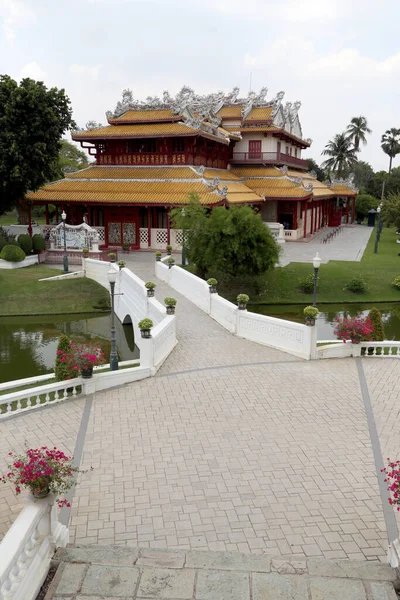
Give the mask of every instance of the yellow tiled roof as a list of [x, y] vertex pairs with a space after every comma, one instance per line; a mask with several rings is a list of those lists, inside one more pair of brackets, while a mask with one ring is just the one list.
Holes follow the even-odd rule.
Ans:
[[217, 169], [209, 169], [207, 168], [204, 173], [204, 178], [208, 179], [212, 179], [215, 177], [219, 177], [220, 181], [236, 180], [240, 181], [236, 174], [234, 174], [231, 170]]
[[266, 167], [260, 165], [259, 167], [253, 166], [232, 166], [230, 171], [239, 177], [283, 177], [282, 172], [278, 168], [272, 167]]
[[181, 120], [182, 116], [173, 114], [172, 110], [129, 110], [123, 114], [117, 117], [113, 117], [108, 119], [109, 123], [137, 122], [143, 122], [172, 121]]
[[223, 107], [218, 111], [217, 116], [222, 118], [223, 119], [240, 119], [241, 121], [242, 116], [241, 118], [242, 105], [233, 105], [235, 106], [231, 106]]
[[79, 133], [73, 134], [72, 139], [77, 140], [113, 138], [152, 137], [167, 135], [196, 135], [197, 131], [188, 127], [182, 123], [154, 123], [114, 125], [107, 126], [100, 128]]
[[299, 186], [285, 178], [283, 175], [280, 179], [270, 179], [266, 178], [245, 180], [245, 184], [253, 189], [262, 196], [270, 198], [308, 198], [311, 194], [311, 192], [307, 192], [302, 186]]
[[[188, 187], [184, 193], [167, 194], [161, 193], [146, 193], [142, 192], [138, 193], [106, 192], [46, 192], [44, 189], [34, 193], [27, 194], [27, 199], [37, 202], [50, 203], [56, 202], [77, 203], [100, 203], [118, 205], [122, 204], [159, 205], [165, 205], [188, 204], [188, 194], [191, 190]], [[218, 195], [211, 193], [199, 194], [201, 204], [209, 205], [221, 204], [222, 200]]]
[[263, 121], [265, 122], [271, 120], [272, 116], [273, 107], [272, 106], [270, 107], [265, 107], [253, 108], [244, 120], [245, 122], [250, 121]]
[[229, 204], [254, 204], [263, 202], [264, 200], [262, 197], [254, 193], [229, 193], [228, 191], [227, 198]]
[[[261, 126], [241, 127], [239, 131], [243, 133], [248, 132], [252, 132], [252, 133], [257, 132], [264, 133], [262, 132], [268, 133], [268, 132], [272, 133], [284, 131], [280, 128], [275, 126], [263, 125]], [[292, 134], [287, 134], [290, 135]]]
[[66, 179], [56, 183], [46, 185], [43, 189], [47, 192], [61, 193], [64, 192], [68, 193], [73, 192], [97, 193], [109, 192], [137, 194], [135, 193], [163, 194], [167, 195], [171, 194], [192, 192], [201, 193], [209, 189], [201, 181], [185, 182], [174, 181], [170, 182], [160, 181], [156, 182], [144, 181], [84, 181], [78, 180], [70, 181]]
[[346, 185], [336, 185], [331, 188], [332, 193], [333, 192], [335, 196], [356, 196], [357, 192]]
[[299, 170], [289, 169], [286, 175], [293, 177], [301, 177], [305, 184], [309, 183], [313, 183], [313, 196], [318, 199], [323, 197], [327, 198], [336, 196], [335, 194], [329, 186], [315, 178], [311, 173], [298, 171]]
[[100, 166], [94, 165], [87, 168], [68, 175], [68, 179], [159, 179], [194, 179], [200, 176], [189, 167], [173, 167], [167, 166], [163, 167], [157, 166], [152, 167], [128, 166]]

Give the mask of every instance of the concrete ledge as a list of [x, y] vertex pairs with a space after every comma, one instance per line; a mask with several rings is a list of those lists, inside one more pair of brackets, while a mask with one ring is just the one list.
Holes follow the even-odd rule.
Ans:
[[17, 269], [31, 266], [35, 264], [39, 264], [39, 255], [35, 255], [27, 256], [23, 261], [17, 262], [12, 262], [0, 259], [0, 269]]

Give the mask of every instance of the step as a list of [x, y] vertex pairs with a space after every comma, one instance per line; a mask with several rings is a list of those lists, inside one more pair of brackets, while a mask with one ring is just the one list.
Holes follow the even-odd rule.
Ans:
[[89, 546], [71, 546], [57, 551], [54, 561], [58, 568], [55, 576], [48, 589], [45, 600], [159, 600], [163, 599], [176, 600], [398, 600], [394, 587], [398, 574], [396, 570], [382, 563], [341, 560], [336, 561], [296, 556], [247, 555], [239, 553], [186, 550], [142, 549], [126, 546], [93, 545]]

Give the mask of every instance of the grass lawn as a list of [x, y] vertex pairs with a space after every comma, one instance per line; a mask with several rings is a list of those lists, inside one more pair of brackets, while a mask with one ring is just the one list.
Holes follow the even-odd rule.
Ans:
[[[382, 231], [378, 249], [378, 254], [374, 254], [375, 230], [371, 236], [361, 262], [331, 261], [327, 264], [322, 264], [319, 271], [318, 300], [318, 305], [323, 303], [352, 302], [385, 302], [400, 301], [400, 290], [390, 285], [395, 276], [400, 275], [400, 245], [396, 244], [395, 228], [385, 228]], [[248, 293], [253, 304], [307, 304], [312, 303], [313, 294], [305, 294], [296, 289], [298, 285], [298, 279], [313, 273], [312, 263], [291, 263], [285, 267], [278, 267], [266, 275], [264, 292], [257, 295], [245, 286], [245, 282], [236, 282], [229, 284], [218, 284], [218, 291], [228, 299], [233, 300], [239, 292]], [[361, 276], [366, 282], [369, 288], [366, 293], [355, 293], [342, 289], [355, 276]], [[209, 274], [215, 276], [218, 280], [218, 274]]]
[[40, 282], [39, 279], [62, 274], [62, 271], [40, 265], [25, 268], [9, 270], [0, 270], [0, 316], [48, 315], [96, 312], [103, 312], [92, 308], [99, 303], [108, 300], [109, 296], [108, 292], [95, 281], [85, 278], [70, 279], [47, 282]]
[[[16, 211], [10, 211], [0, 216], [0, 226], [6, 226], [13, 225], [17, 224], [17, 215]], [[33, 220], [37, 223], [41, 224], [45, 224], [46, 221], [45, 216], [41, 216], [43, 217], [33, 217]]]

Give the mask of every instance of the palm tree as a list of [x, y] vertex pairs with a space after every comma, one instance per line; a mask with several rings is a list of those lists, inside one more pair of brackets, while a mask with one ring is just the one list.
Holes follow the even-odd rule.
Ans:
[[386, 131], [382, 136], [381, 143], [381, 147], [384, 153], [385, 153], [390, 157], [389, 166], [389, 173], [391, 172], [392, 166], [392, 161], [395, 156], [400, 153], [400, 129], [392, 128]]
[[330, 157], [321, 165], [324, 167], [332, 171], [337, 171], [337, 177], [339, 178], [343, 177], [345, 171], [349, 169], [357, 162], [357, 158], [355, 152], [351, 139], [347, 137], [345, 133], [334, 135], [334, 139], [329, 141], [322, 153], [322, 155], [326, 155]]
[[367, 144], [366, 134], [372, 133], [372, 130], [368, 126], [367, 119], [363, 116], [361, 116], [352, 118], [350, 123], [347, 128], [346, 133], [349, 139], [354, 142], [354, 151], [357, 152], [360, 150], [360, 141], [363, 145]]

